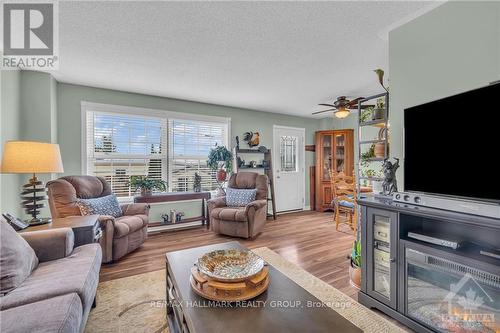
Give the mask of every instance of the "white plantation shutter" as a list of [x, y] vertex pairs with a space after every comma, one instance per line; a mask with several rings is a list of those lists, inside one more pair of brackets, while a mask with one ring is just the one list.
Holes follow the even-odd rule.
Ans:
[[86, 114], [87, 120], [87, 173], [93, 175], [104, 177], [110, 184], [114, 193], [119, 197], [129, 197], [133, 195], [132, 190], [127, 184], [131, 176], [138, 175], [146, 175], [152, 178], [165, 179], [167, 174], [167, 121], [163, 118], [124, 114], [88, 111]]
[[202, 190], [214, 190], [217, 186], [217, 182], [215, 176], [215, 172], [209, 169], [206, 162], [210, 149], [218, 145], [223, 146], [227, 146], [228, 140], [228, 124], [224, 122], [217, 123], [192, 120], [176, 119], [169, 120], [169, 132], [171, 156], [172, 161], [171, 165], [170, 180], [170, 189], [175, 192], [186, 191], [190, 191], [193, 189], [195, 173], [197, 173], [201, 176], [202, 184]]
[[185, 119], [169, 119], [169, 112], [161, 113], [153, 112], [154, 116], [150, 116], [143, 112], [133, 113], [129, 111], [120, 112], [119, 107], [111, 112], [94, 106], [98, 111], [92, 110], [92, 106], [85, 108], [86, 156], [86, 173], [90, 175], [102, 176], [109, 182], [114, 193], [119, 197], [130, 197], [134, 195], [133, 190], [127, 184], [132, 175], [145, 175], [152, 178], [166, 180], [170, 191], [192, 191], [196, 172], [202, 177], [202, 190], [214, 190], [217, 186], [215, 172], [209, 169], [206, 162], [209, 151], [216, 145], [228, 146], [229, 128], [229, 120], [222, 118], [212, 121]]

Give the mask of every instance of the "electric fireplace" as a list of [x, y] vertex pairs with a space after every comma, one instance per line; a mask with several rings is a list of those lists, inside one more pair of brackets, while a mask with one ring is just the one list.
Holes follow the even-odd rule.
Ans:
[[427, 250], [423, 247], [413, 247], [411, 242], [405, 242], [404, 254], [405, 266], [405, 315], [431, 329], [441, 332], [469, 332], [500, 333], [500, 276], [465, 264], [466, 260], [453, 261], [440, 256], [439, 252], [431, 248]]

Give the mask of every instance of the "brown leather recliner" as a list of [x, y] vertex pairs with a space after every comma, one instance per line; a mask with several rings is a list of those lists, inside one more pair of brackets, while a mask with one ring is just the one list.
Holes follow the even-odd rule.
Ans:
[[211, 228], [214, 232], [235, 237], [252, 238], [256, 236], [261, 232], [265, 225], [267, 214], [268, 178], [266, 175], [262, 175], [252, 172], [241, 172], [231, 175], [227, 187], [241, 189], [257, 189], [256, 200], [243, 207], [227, 207], [225, 197], [219, 197], [208, 200], [208, 207], [210, 218], [210, 224]]
[[[117, 260], [141, 246], [147, 238], [147, 231], [149, 208], [149, 204], [135, 203], [121, 205], [123, 216], [116, 218], [111, 216], [101, 215], [99, 219], [103, 233], [103, 237], [99, 240], [102, 247], [103, 256], [102, 263], [108, 263]], [[47, 183], [50, 210], [53, 218], [61, 218], [71, 216], [80, 216], [81, 212], [77, 204], [78, 199], [85, 199], [96, 198], [112, 194], [111, 188], [105, 179], [101, 177], [87, 176], [66, 176]]]

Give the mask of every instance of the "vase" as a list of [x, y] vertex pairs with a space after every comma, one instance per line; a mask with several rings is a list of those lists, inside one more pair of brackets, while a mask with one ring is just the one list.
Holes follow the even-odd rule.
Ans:
[[349, 270], [350, 284], [357, 289], [360, 289], [361, 287], [361, 268], [352, 264], [349, 266]]
[[225, 170], [223, 169], [219, 169], [217, 172], [216, 178], [217, 176], [217, 181], [222, 182], [224, 182], [226, 180], [227, 174]]
[[375, 180], [373, 180], [372, 183], [372, 192], [375, 194], [379, 194], [383, 192], [383, 181]]
[[376, 158], [385, 158], [385, 143], [376, 143], [374, 149], [374, 153]]
[[375, 108], [374, 110], [373, 108], [372, 119], [373, 121], [378, 120], [385, 119], [386, 110], [383, 108]]
[[152, 191], [151, 189], [141, 188], [141, 196], [150, 196], [152, 195]]

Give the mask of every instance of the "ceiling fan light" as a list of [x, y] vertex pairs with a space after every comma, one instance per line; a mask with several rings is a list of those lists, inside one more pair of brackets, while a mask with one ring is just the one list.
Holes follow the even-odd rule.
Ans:
[[348, 109], [344, 108], [339, 108], [338, 110], [334, 112], [335, 117], [339, 118], [340, 119], [347, 118], [345, 117], [349, 116], [350, 112]]

